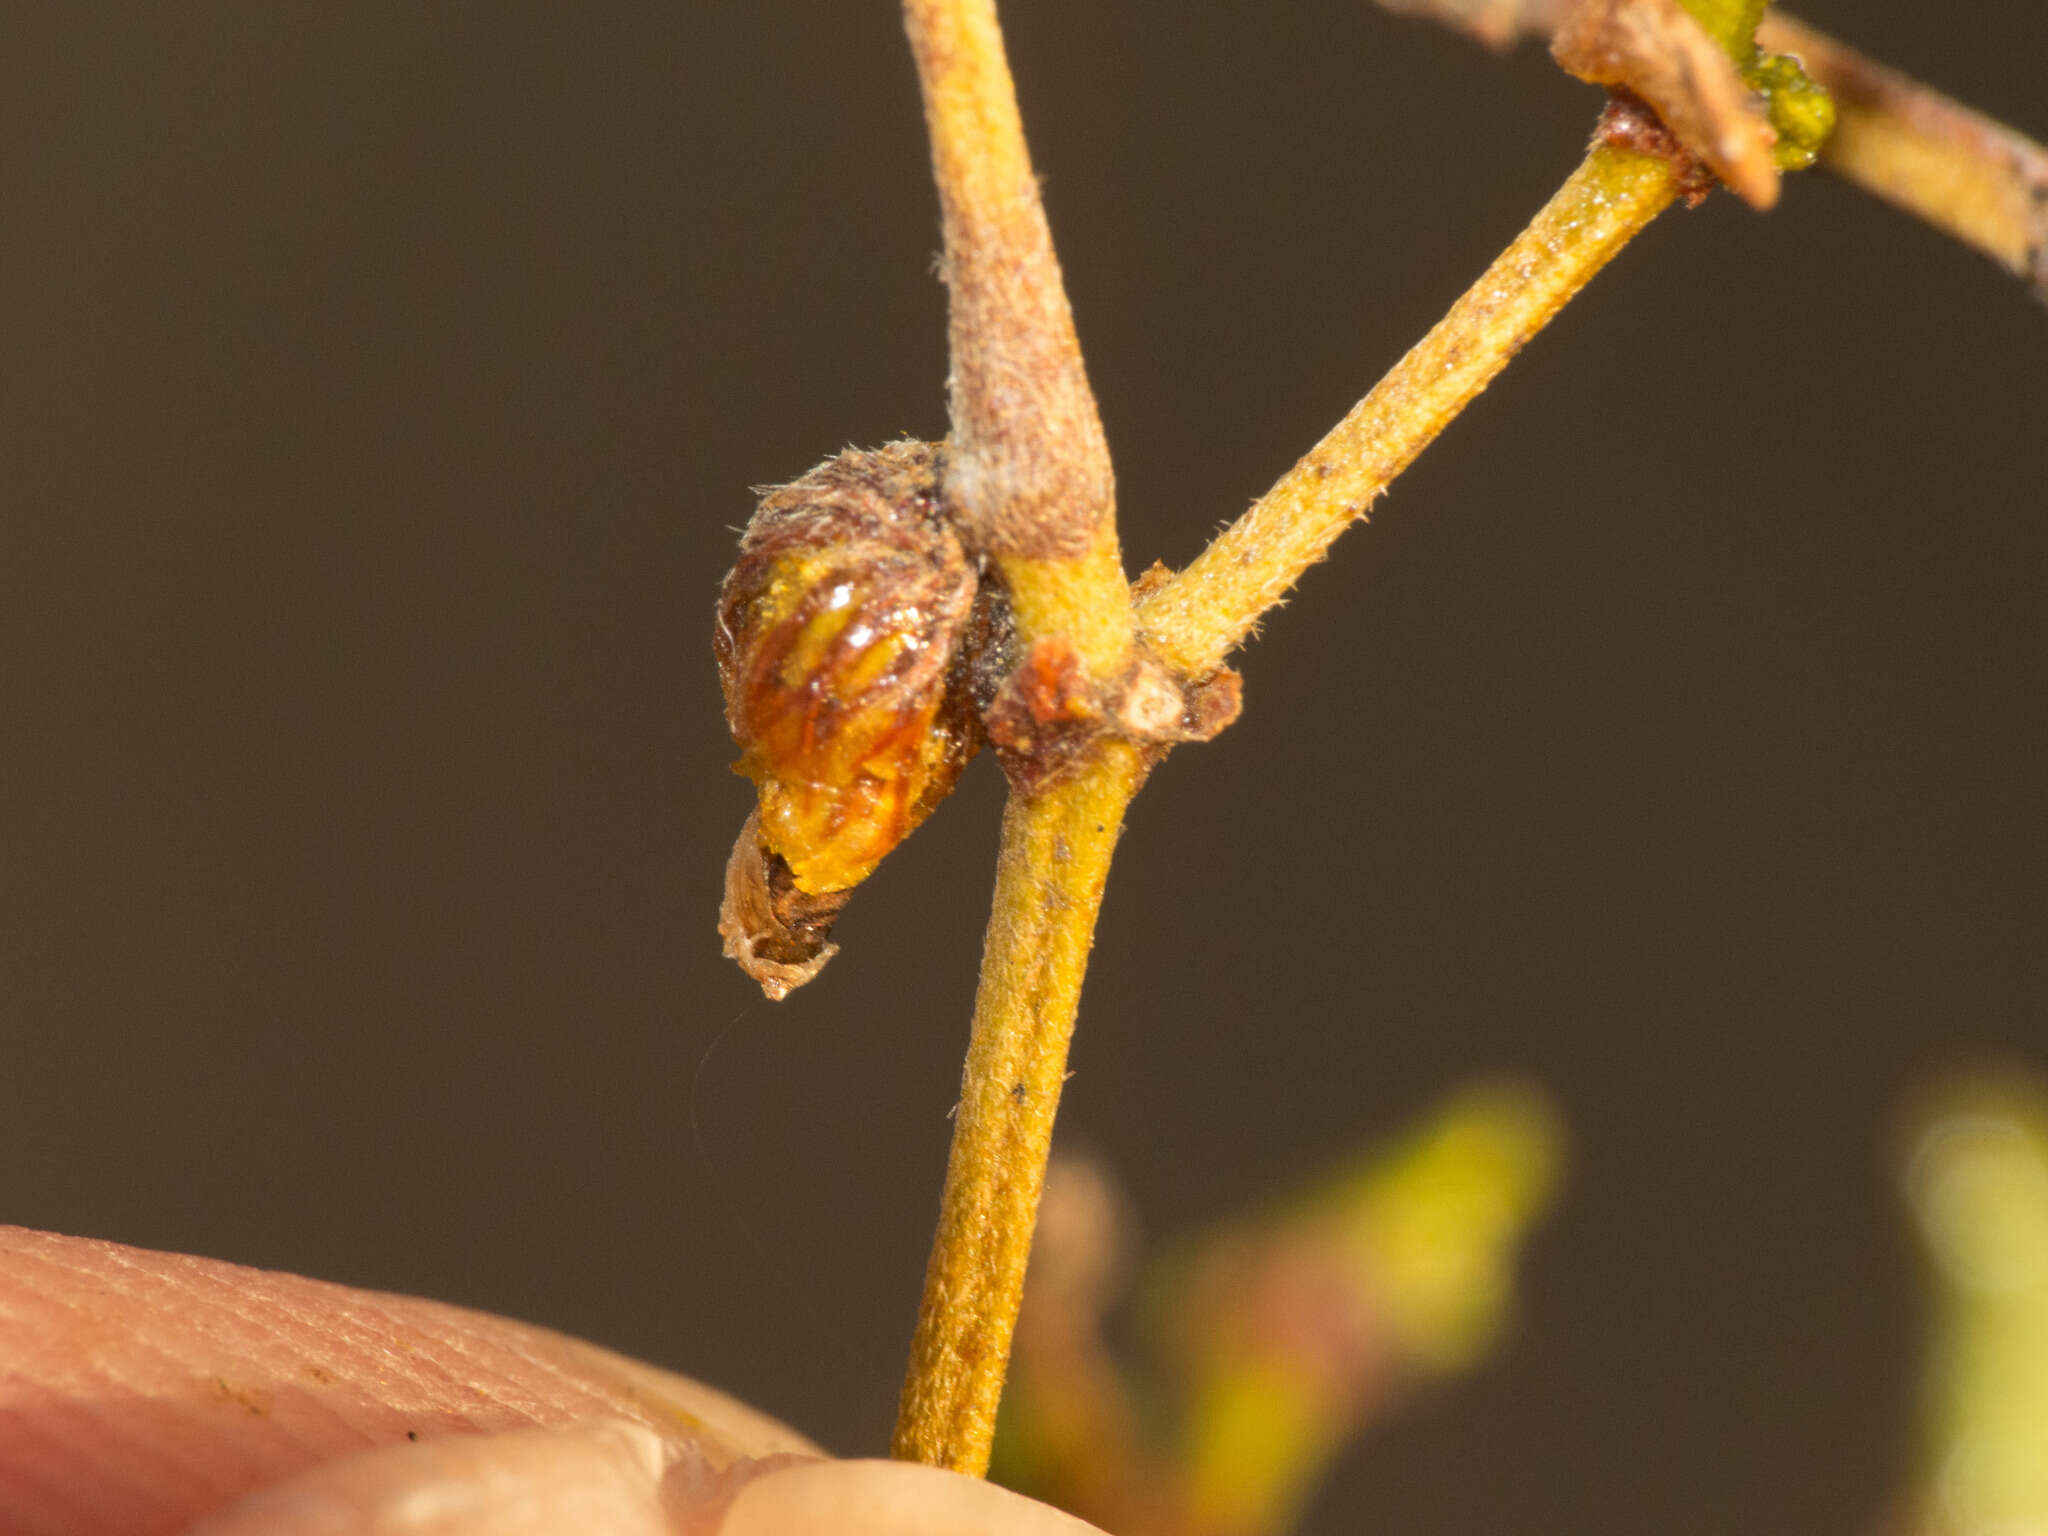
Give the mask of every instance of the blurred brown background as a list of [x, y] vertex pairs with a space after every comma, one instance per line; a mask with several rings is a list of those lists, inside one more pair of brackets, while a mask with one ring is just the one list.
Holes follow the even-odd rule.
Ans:
[[[943, 302], [914, 79], [890, 4], [10, 6], [0, 46], [0, 1218], [442, 1297], [550, 1323], [720, 1382], [850, 1453], [883, 1445], [936, 1199], [990, 873], [1000, 782], [987, 763], [855, 900], [824, 979], [777, 1008], [720, 959], [712, 926], [721, 861], [744, 812], [709, 657], [710, 604], [755, 485], [848, 445], [943, 432]], [[1549, 1085], [1575, 1133], [1571, 1186], [1531, 1256], [1520, 1335], [1491, 1368], [1362, 1446], [1319, 1504], [1316, 1530], [1859, 1530], [1907, 1468], [1918, 1308], [1889, 1162], [1902, 1099], [1946, 1064], [2048, 1059], [2043, 817], [2048, 314], [1988, 263], [1819, 175], [1762, 218], [1726, 198], [1662, 221], [1431, 451], [1248, 652], [1246, 717], [1217, 744], [1178, 753], [1139, 802], [1113, 879], [1078, 1043], [1065, 1127], [1113, 1161], [1154, 1233], [1238, 1207], [1396, 1125], [1472, 1074], [1509, 1068]], [[1128, 560], [1182, 562], [1322, 432], [1509, 238], [1574, 163], [1600, 99], [1529, 49], [1507, 59], [1353, 0], [1283, 5], [1044, 1], [1008, 7], [1019, 85], [1118, 467]], [[1835, 2], [1808, 15], [2039, 135], [2048, 22], [2039, 6]]]

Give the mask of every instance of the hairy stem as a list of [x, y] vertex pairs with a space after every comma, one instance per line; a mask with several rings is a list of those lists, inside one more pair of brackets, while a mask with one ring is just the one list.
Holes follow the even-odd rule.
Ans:
[[[904, 17], [920, 79], [942, 212], [949, 305], [952, 431], [945, 494], [962, 537], [999, 568], [1022, 650], [1042, 637], [1063, 640], [1089, 680], [1110, 680], [1128, 665], [1135, 617], [1117, 546], [1111, 464], [1025, 140], [993, 0], [904, 0]], [[1066, 775], [1036, 792], [1014, 791], [1006, 814], [995, 898], [939, 1219], [892, 1448], [894, 1455], [980, 1476], [986, 1469], [1088, 950], [1122, 813], [1144, 774], [1134, 747], [1107, 738]]]
[[945, 238], [944, 270], [950, 293], [951, 439], [947, 492], [957, 520], [972, 543], [1001, 567], [1023, 641], [1057, 633], [1071, 642], [1090, 675], [1106, 676], [1122, 663], [1131, 641], [1130, 606], [1117, 548], [1112, 467], [1028, 152], [993, 0], [905, 0], [904, 15], [923, 92]]
[[[1820, 163], [1847, 181], [1987, 254], [2048, 300], [2048, 147], [1880, 63], [1774, 6], [1756, 24], [1755, 41], [1766, 52], [1792, 54], [1835, 101], [1835, 130], [1820, 152]], [[1507, 47], [1523, 34], [1549, 35], [1572, 13], [1574, 0], [1378, 0], [1388, 11], [1425, 16], [1469, 33], [1494, 47]]]
[[1793, 17], [1773, 11], [1758, 30], [1763, 47], [1797, 55], [1811, 76], [1834, 96], [1838, 112], [1835, 132], [1821, 152], [1822, 163], [1839, 175], [1992, 257], [2048, 299], [2048, 148], [1876, 62]]
[[986, 1471], [1084, 973], [1113, 849], [1125, 808], [1144, 776], [1139, 750], [1112, 739], [1076, 773], [1036, 795], [1013, 794], [1006, 810], [995, 895], [949, 1165], [891, 1454], [978, 1476]]
[[1595, 149], [1531, 223], [1441, 320], [1319, 444], [1192, 563], [1139, 607], [1140, 628], [1158, 653], [1193, 677], [1213, 670], [1348, 525], [1365, 515], [1371, 503], [1601, 267], [1673, 200], [1679, 174], [1664, 157], [1602, 144]]
[[[905, 21], [920, 78], [945, 237], [952, 429], [945, 494], [962, 537], [999, 568], [1023, 653], [1041, 637], [1061, 640], [1090, 681], [1108, 681], [1126, 670], [1136, 625], [1115, 533], [1113, 472], [1029, 156], [993, 0], [904, 0]], [[1106, 738], [1065, 775], [1035, 791], [1014, 790], [1006, 813], [995, 897], [941, 1208], [892, 1447], [893, 1454], [979, 1476], [986, 1470], [1088, 951], [1122, 813], [1143, 776], [1143, 757], [1128, 743]]]

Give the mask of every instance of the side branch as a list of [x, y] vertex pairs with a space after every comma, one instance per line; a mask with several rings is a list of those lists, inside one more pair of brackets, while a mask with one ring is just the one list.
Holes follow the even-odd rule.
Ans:
[[1022, 127], [993, 0], [904, 0], [905, 19], [922, 86], [945, 237], [944, 272], [950, 290], [951, 442], [947, 495], [962, 532], [1003, 569], [1024, 640], [1059, 632], [1073, 643], [1091, 674], [1107, 674], [1129, 649], [1130, 625], [1113, 519], [1113, 478], [1103, 429], [1088, 381]]
[[892, 1447], [892, 1455], [979, 1476], [986, 1470], [1087, 957], [1123, 812], [1144, 776], [1143, 754], [1128, 743], [1111, 741], [1080, 771], [1036, 795], [1013, 794], [1006, 811], [995, 895], [947, 1177]]
[[1184, 570], [1139, 606], [1140, 630], [1161, 656], [1195, 677], [1213, 670], [1349, 524], [1354, 521], [1565, 303], [1680, 191], [1680, 170], [1666, 157], [1601, 143], [1530, 224], [1447, 314], [1313, 450]]
[[1773, 11], [1757, 31], [1760, 45], [1798, 56], [1811, 76], [1833, 94], [1838, 106], [1837, 126], [1821, 155], [1822, 163], [1839, 175], [1990, 256], [2048, 300], [2048, 148], [1871, 59], [1793, 17]]
[[[1765, 51], [1793, 55], [1833, 98], [1838, 111], [1834, 131], [1820, 151], [1820, 163], [1840, 177], [1992, 257], [2048, 301], [2048, 147], [1866, 56], [1773, 5], [1756, 28], [1755, 41]], [[1576, 0], [1378, 0], [1386, 11], [1429, 17], [1501, 50], [1525, 35], [1549, 36], [1571, 16]]]

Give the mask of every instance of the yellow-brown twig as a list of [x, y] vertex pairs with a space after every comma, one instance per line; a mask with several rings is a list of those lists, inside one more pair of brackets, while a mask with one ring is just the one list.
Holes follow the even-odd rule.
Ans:
[[[905, 14], [924, 92], [944, 215], [951, 308], [954, 431], [948, 493], [964, 535], [995, 562], [1008, 586], [1021, 640], [1062, 639], [1094, 680], [1112, 679], [1130, 655], [1134, 616], [1117, 554], [1108, 459], [1030, 167], [991, 0], [905, 0]], [[1014, 793], [1006, 813], [995, 900], [946, 1183], [892, 1449], [894, 1455], [979, 1475], [986, 1467], [1088, 951], [1121, 817], [1149, 765], [1144, 748], [1107, 734], [1061, 776]], [[1298, 468], [1188, 569], [1145, 601], [1137, 615], [1160, 658], [1189, 678], [1203, 679], [1333, 539], [1601, 265], [1676, 195], [1682, 172], [1669, 157], [1610, 145], [1598, 149], [1453, 312]], [[1638, 128], [1676, 152], [1663, 129], [1647, 118]]]
[[1023, 641], [1056, 633], [1070, 642], [1090, 675], [1107, 676], [1121, 664], [1131, 641], [1130, 609], [1115, 533], [1113, 476], [1101, 422], [1089, 386], [1027, 148], [992, 0], [904, 0], [905, 19], [922, 86], [945, 237], [944, 270], [950, 293], [951, 439], [948, 496], [964, 535], [1002, 571]]
[[1122, 816], [1145, 771], [1138, 749], [1112, 739], [1077, 773], [1033, 796], [1014, 795], [1006, 812], [994, 901], [944, 1193], [891, 1454], [978, 1476], [986, 1470], [1088, 952]]
[[[962, 536], [1000, 572], [1023, 648], [1046, 636], [1063, 642], [1090, 680], [1111, 680], [1126, 668], [1135, 623], [1118, 552], [1110, 461], [1028, 154], [992, 0], [905, 0], [905, 19], [920, 77], [942, 210], [950, 316], [952, 436], [945, 493]], [[1141, 753], [1128, 743], [1108, 738], [1050, 785], [1014, 792], [1005, 816], [997, 885], [944, 1192], [892, 1448], [893, 1455], [979, 1475], [986, 1469], [1088, 950], [1122, 813], [1144, 774]]]
[[1148, 598], [1139, 609], [1140, 628], [1158, 654], [1193, 677], [1214, 669], [1350, 523], [1364, 516], [1373, 500], [1574, 294], [1675, 196], [1678, 175], [1669, 159], [1615, 147], [1598, 146], [1533, 221], [1447, 314], [1313, 450], [1184, 570]]
[[1834, 96], [1838, 110], [1836, 130], [1820, 155], [1822, 163], [1837, 174], [1991, 256], [2048, 300], [2048, 148], [1876, 62], [1791, 16], [1768, 12], [1757, 36], [1762, 47], [1798, 55], [1810, 75]]
[[[1833, 134], [1821, 151], [1820, 162], [1835, 174], [1989, 255], [2048, 300], [2048, 147], [1868, 57], [1774, 6], [1757, 26], [1756, 41], [1765, 51], [1797, 55], [1809, 75], [1832, 94], [1838, 111]], [[1574, 0], [1378, 0], [1387, 11], [1425, 16], [1474, 36], [1494, 48], [1508, 47], [1524, 34], [1547, 36], [1563, 24], [1574, 8]]]

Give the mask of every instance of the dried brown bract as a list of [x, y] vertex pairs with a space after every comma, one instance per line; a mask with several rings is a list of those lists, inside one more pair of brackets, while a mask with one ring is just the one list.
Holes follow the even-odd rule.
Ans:
[[1155, 761], [1180, 742], [1212, 740], [1241, 713], [1242, 675], [1224, 667], [1194, 684], [1140, 647], [1122, 675], [1106, 685], [1091, 685], [1070, 646], [1051, 638], [1037, 641], [983, 712], [987, 736], [1014, 788], [1035, 793], [1069, 770], [1100, 737], [1115, 736], [1149, 749], [1148, 761]]
[[757, 812], [750, 815], [728, 861], [719, 928], [726, 952], [774, 1001], [814, 978], [838, 950], [828, 939], [832, 924], [851, 893], [842, 891], [813, 895], [797, 889], [788, 864], [764, 845]]
[[1038, 789], [1071, 766], [1103, 730], [1104, 709], [1071, 645], [1056, 637], [1038, 640], [1000, 689], [984, 717], [989, 739], [1013, 786], [1029, 792]]
[[1687, 148], [1704, 160], [1728, 187], [1757, 209], [1769, 209], [1778, 200], [1780, 177], [1772, 151], [1777, 138], [1758, 99], [1722, 48], [1676, 0], [1582, 0], [1552, 36], [1551, 54], [1567, 72], [1593, 83], [1628, 89], [1647, 101]]
[[854, 886], [951, 791], [979, 736], [962, 643], [974, 614], [979, 573], [941, 509], [942, 447], [904, 441], [874, 451], [848, 451], [766, 496], [755, 513], [721, 597], [715, 641], [730, 728], [743, 753], [737, 767], [759, 787], [759, 807], [735, 851], [721, 923], [729, 952], [774, 995], [808, 979], [831, 953], [824, 937], [839, 904], [816, 901]]

